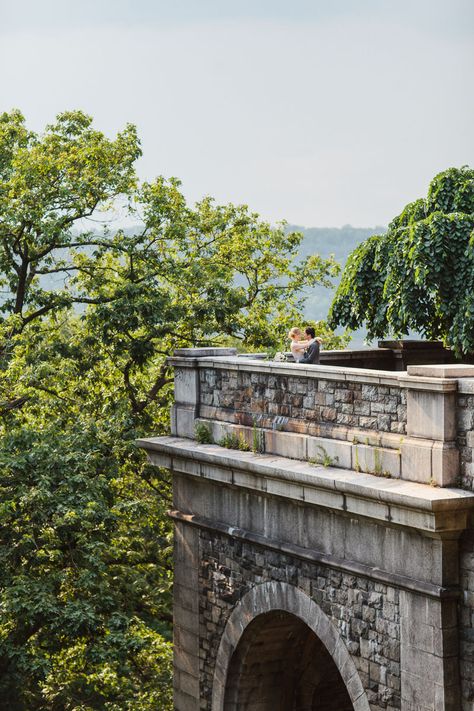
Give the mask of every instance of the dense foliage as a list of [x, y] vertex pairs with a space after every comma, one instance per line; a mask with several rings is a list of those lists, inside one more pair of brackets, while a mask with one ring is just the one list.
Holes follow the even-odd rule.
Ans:
[[[244, 206], [216, 206], [209, 197], [192, 207], [187, 204], [177, 180], [162, 179], [139, 186], [133, 167], [141, 148], [131, 126], [111, 141], [93, 128], [91, 119], [78, 111], [64, 114], [40, 136], [28, 131], [18, 111], [0, 117], [0, 277], [3, 287], [0, 328], [0, 612], [0, 698], [11, 711], [170, 710], [170, 638], [171, 530], [165, 511], [171, 506], [168, 473], [150, 467], [133, 442], [137, 437], [167, 432], [172, 382], [165, 358], [178, 346], [239, 343], [245, 348], [280, 347], [288, 327], [301, 322], [302, 290], [314, 284], [325, 283], [338, 271], [334, 262], [314, 256], [294, 265], [301, 235], [270, 226]], [[83, 221], [119, 198], [139, 226], [136, 230], [85, 229]]]
[[437, 175], [430, 184], [427, 198], [418, 200], [408, 205], [401, 214], [392, 221], [386, 234], [372, 236], [352, 252], [345, 267], [342, 278], [330, 311], [330, 326], [344, 325], [354, 329], [366, 323], [369, 338], [383, 337], [390, 334], [399, 337], [413, 330], [431, 339], [442, 339], [459, 354], [473, 353], [474, 349], [474, 170], [464, 167], [460, 169], [451, 168]]

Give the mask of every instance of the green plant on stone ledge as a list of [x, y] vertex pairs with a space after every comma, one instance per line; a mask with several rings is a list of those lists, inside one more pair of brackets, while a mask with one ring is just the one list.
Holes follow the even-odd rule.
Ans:
[[212, 433], [209, 427], [203, 423], [198, 422], [195, 426], [195, 437], [197, 442], [201, 444], [211, 444], [214, 442], [213, 438]]
[[354, 451], [354, 456], [355, 460], [354, 465], [354, 469], [356, 472], [360, 472], [361, 470], [359, 459], [358, 448], [359, 447], [355, 446]]
[[313, 458], [309, 458], [308, 462], [313, 465], [321, 465], [324, 467], [335, 466], [339, 462], [339, 458], [337, 456], [332, 458], [323, 446], [319, 445], [316, 448], [318, 452], [317, 456]]
[[383, 472], [382, 464], [380, 455], [380, 451], [376, 446], [374, 449], [374, 474], [377, 476], [382, 476]]
[[265, 446], [264, 442], [265, 442], [263, 433], [257, 426], [255, 418], [253, 421], [252, 440], [252, 453], [263, 453], [265, 450]]
[[241, 432], [239, 435], [232, 433], [226, 433], [218, 442], [219, 446], [231, 449], [236, 449], [242, 451], [250, 451], [250, 447]]

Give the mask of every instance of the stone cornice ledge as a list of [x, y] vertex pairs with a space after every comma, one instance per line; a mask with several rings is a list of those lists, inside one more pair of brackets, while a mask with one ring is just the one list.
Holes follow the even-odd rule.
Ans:
[[226, 449], [216, 445], [200, 445], [193, 440], [175, 437], [158, 437], [137, 440], [137, 445], [146, 450], [152, 464], [205, 479], [337, 510], [419, 530], [431, 535], [453, 537], [466, 528], [470, 511], [474, 510], [474, 494], [458, 489], [439, 488], [397, 479], [388, 479], [332, 467], [320, 467], [274, 455], [258, 454]]
[[242, 541], [249, 542], [307, 561], [318, 564], [326, 565], [350, 575], [362, 575], [385, 584], [393, 585], [400, 588], [436, 598], [446, 599], [459, 597], [460, 593], [458, 586], [442, 586], [378, 568], [358, 561], [350, 560], [304, 547], [288, 542], [268, 538], [267, 536], [198, 515], [184, 513], [178, 510], [170, 510], [167, 515], [175, 521], [220, 533]]

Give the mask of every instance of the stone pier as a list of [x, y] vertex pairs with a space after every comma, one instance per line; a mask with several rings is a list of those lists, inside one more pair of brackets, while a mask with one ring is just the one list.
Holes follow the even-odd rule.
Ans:
[[175, 559], [174, 615], [175, 625], [175, 708], [180, 711], [462, 711], [474, 708], [474, 536], [472, 532], [474, 419], [474, 366], [410, 365], [403, 371], [386, 371], [387, 349], [381, 350], [381, 370], [332, 365], [304, 366], [239, 356], [232, 350], [188, 349], [174, 356], [175, 388], [171, 436], [140, 440], [154, 466], [171, 469], [174, 487]]

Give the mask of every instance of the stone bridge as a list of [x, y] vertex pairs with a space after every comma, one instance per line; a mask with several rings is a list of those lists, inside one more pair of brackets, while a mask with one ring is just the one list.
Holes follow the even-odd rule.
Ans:
[[180, 711], [463, 711], [474, 709], [474, 539], [473, 528], [474, 366], [444, 365], [406, 365], [387, 348], [358, 354], [326, 354], [326, 362], [316, 366], [272, 362], [222, 349], [186, 349], [170, 360], [175, 369], [175, 403], [172, 414], [172, 436], [140, 440], [153, 464], [172, 470], [174, 489], [175, 561], [174, 611], [175, 629], [175, 710]]

